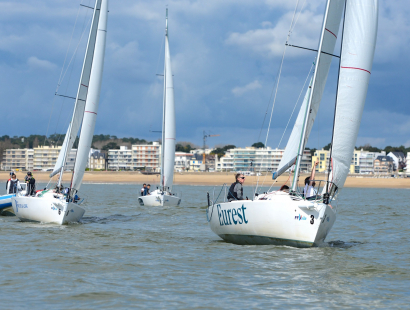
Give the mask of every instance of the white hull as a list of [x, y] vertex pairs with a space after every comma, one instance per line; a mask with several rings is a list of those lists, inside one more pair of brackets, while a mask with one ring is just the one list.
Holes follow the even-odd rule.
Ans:
[[12, 198], [12, 205], [15, 215], [22, 221], [29, 221], [47, 223], [66, 224], [72, 222], [77, 222], [81, 219], [85, 212], [83, 208], [79, 207], [78, 204], [71, 202], [67, 202], [59, 195], [53, 194], [42, 197], [37, 197], [19, 196]]
[[278, 192], [270, 196], [269, 200], [247, 200], [228, 202], [213, 205], [209, 207], [207, 211], [209, 224], [213, 232], [228, 242], [238, 244], [267, 245], [265, 244], [296, 246], [297, 247], [306, 247], [317, 246], [323, 242], [333, 225], [336, 219], [336, 213], [329, 205], [303, 200], [293, 200], [289, 194]]
[[158, 190], [153, 191], [150, 195], [144, 196], [140, 196], [138, 199], [139, 204], [142, 206], [152, 207], [157, 206], [176, 206], [180, 205], [181, 200], [182, 199], [178, 197]]

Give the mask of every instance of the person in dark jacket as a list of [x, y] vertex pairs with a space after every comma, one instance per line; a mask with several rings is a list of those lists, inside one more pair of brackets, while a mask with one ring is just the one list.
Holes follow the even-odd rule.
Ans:
[[239, 173], [235, 175], [235, 182], [230, 185], [232, 186], [230, 186], [227, 198], [229, 202], [236, 200], [243, 200], [243, 184], [245, 180], [245, 177], [243, 176], [244, 175]]
[[25, 179], [27, 184], [27, 191], [26, 196], [36, 195], [35, 194], [35, 181], [34, 177], [33, 177], [31, 172], [27, 172], [27, 175]]
[[14, 173], [13, 174], [12, 172], [11, 177], [7, 182], [6, 184], [7, 194], [13, 194], [17, 193], [18, 190], [21, 190], [21, 186], [19, 181]]

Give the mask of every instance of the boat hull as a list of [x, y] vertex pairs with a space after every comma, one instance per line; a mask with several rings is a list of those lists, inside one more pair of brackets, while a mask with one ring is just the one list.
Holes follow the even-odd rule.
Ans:
[[26, 221], [47, 223], [66, 224], [72, 222], [77, 222], [81, 219], [85, 212], [86, 211], [75, 203], [65, 201], [57, 198], [49, 197], [37, 197], [20, 196], [12, 198], [12, 205], [15, 215], [22, 221]]
[[0, 212], [4, 210], [5, 209], [10, 208], [12, 205], [11, 199], [17, 195], [14, 194], [10, 194], [6, 195], [0, 196]]
[[180, 205], [181, 199], [179, 197], [160, 192], [161, 191], [155, 191], [149, 195], [145, 196], [140, 196], [138, 199], [140, 206], [154, 207], [157, 206], [176, 206]]
[[253, 201], [245, 200], [222, 203], [213, 205], [208, 208], [208, 219], [211, 230], [224, 240], [231, 243], [245, 245], [249, 244], [256, 245], [283, 245], [299, 247], [308, 247], [317, 246], [324, 242], [326, 237], [333, 225], [336, 219], [336, 214], [330, 206], [322, 203], [314, 203], [303, 200], [295, 201], [288, 195], [284, 195], [268, 200], [257, 200]]

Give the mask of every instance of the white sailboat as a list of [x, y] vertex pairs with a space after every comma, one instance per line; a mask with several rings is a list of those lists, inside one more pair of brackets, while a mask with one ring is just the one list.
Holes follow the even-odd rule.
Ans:
[[160, 188], [155, 190], [149, 195], [139, 197], [138, 199], [140, 206], [176, 206], [180, 204], [181, 198], [172, 193], [172, 189], [174, 172], [175, 150], [176, 137], [175, 126], [175, 115], [174, 96], [173, 81], [169, 48], [168, 29], [168, 9], [166, 9], [165, 47], [164, 74], [163, 116], [162, 135], [161, 166], [161, 181]]
[[[238, 200], [230, 202], [218, 203], [208, 200], [207, 216], [212, 231], [226, 241], [238, 244], [271, 244], [304, 247], [317, 246], [325, 240], [336, 219], [336, 211], [331, 204], [344, 184], [349, 168], [357, 137], [368, 86], [373, 60], [377, 32], [378, 12], [378, 0], [328, 0], [327, 2], [315, 66], [315, 72], [310, 84], [278, 169], [273, 175], [274, 179], [295, 164], [294, 176], [290, 192], [276, 191], [257, 196], [252, 200]], [[316, 181], [319, 187], [313, 197], [305, 198], [302, 191], [297, 186], [301, 158], [318, 110], [329, 69], [343, 8], [345, 12], [338, 82], [331, 161], [333, 168], [326, 181]]]
[[[12, 199], [12, 206], [15, 214], [20, 220], [62, 224], [79, 221], [82, 217], [86, 210], [79, 206], [81, 201], [76, 194], [80, 189], [86, 166], [93, 136], [98, 108], [101, 87], [107, 27], [108, 0], [96, 0], [93, 15], [89, 36], [72, 118], [54, 169], [50, 175], [50, 179], [59, 173], [59, 179], [56, 188], [37, 192], [35, 196], [23, 196], [19, 195]], [[79, 143], [71, 183], [65, 193], [61, 190], [62, 178], [66, 161], [81, 125], [81, 130], [79, 138]]]

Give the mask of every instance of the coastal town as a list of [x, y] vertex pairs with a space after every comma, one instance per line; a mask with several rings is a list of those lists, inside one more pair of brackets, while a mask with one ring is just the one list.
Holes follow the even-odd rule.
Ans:
[[[249, 175], [265, 172], [273, 172], [277, 170], [285, 149], [266, 147], [261, 143], [256, 143], [248, 147], [236, 147], [231, 145], [221, 153], [221, 148], [199, 148], [191, 149], [191, 146], [182, 149], [190, 152], [175, 151], [174, 171], [179, 172], [244, 172]], [[145, 142], [144, 144], [118, 145], [110, 143], [106, 144], [102, 149], [92, 148], [89, 153], [87, 171], [140, 171], [154, 174], [160, 172], [161, 162], [161, 142]], [[408, 177], [406, 164], [410, 159], [410, 152], [406, 153], [397, 151], [371, 151], [362, 149], [355, 149], [352, 157], [349, 174], [354, 175]], [[56, 163], [61, 146], [39, 146], [31, 148], [7, 148], [2, 151], [1, 170], [6, 171], [51, 171]], [[316, 172], [325, 173], [329, 168], [330, 149], [325, 147], [319, 150], [305, 149], [301, 164], [301, 172], [310, 173], [313, 163], [317, 161]], [[77, 149], [73, 148], [67, 158], [66, 170], [70, 172], [73, 168]], [[116, 147], [110, 149], [110, 145]]]

